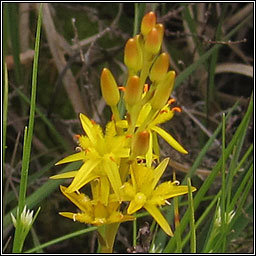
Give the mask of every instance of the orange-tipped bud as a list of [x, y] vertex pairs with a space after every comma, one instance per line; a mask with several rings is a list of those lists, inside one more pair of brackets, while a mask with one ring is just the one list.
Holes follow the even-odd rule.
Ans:
[[162, 80], [166, 73], [167, 73], [169, 66], [169, 55], [166, 53], [162, 53], [156, 60], [153, 65], [150, 72], [149, 76], [151, 81], [158, 81]]
[[137, 76], [132, 76], [128, 79], [125, 92], [124, 97], [125, 102], [129, 105], [133, 105], [140, 101], [142, 92], [142, 90], [140, 87], [140, 78]]
[[145, 155], [147, 153], [149, 146], [149, 132], [145, 130], [146, 131], [139, 132], [135, 134], [135, 136], [132, 147], [132, 153], [134, 157], [139, 156]]
[[145, 44], [145, 50], [153, 54], [157, 54], [159, 51], [160, 50], [163, 38], [163, 25], [161, 24], [157, 24], [148, 34], [146, 37]]
[[101, 74], [101, 87], [102, 95], [104, 99], [109, 106], [114, 106], [119, 102], [120, 96], [120, 95], [116, 81], [109, 69], [105, 68], [104, 68]]
[[159, 23], [155, 25], [155, 27], [157, 30], [160, 36], [160, 38], [161, 42], [162, 42], [164, 34], [164, 25], [160, 23]]
[[140, 41], [139, 35], [138, 35], [133, 38], [130, 38], [127, 42], [125, 46], [124, 55], [124, 62], [127, 67], [135, 72], [139, 71], [142, 67], [142, 60], [143, 62], [142, 55], [142, 50], [140, 46], [139, 39]]
[[154, 12], [150, 12], [145, 15], [144, 16], [141, 23], [141, 32], [143, 35], [147, 35], [155, 25], [156, 23], [156, 16]]
[[152, 108], [157, 109], [161, 109], [167, 102], [173, 89], [175, 78], [175, 71], [169, 71], [166, 75], [165, 79], [158, 85], [156, 89], [153, 97], [151, 101]]

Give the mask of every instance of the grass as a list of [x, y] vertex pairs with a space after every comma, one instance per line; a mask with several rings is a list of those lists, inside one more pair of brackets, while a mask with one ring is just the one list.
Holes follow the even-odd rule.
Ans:
[[[232, 5], [215, 3], [211, 5], [205, 3], [193, 4], [161, 3], [157, 4], [135, 3], [123, 4], [121, 10], [119, 4], [105, 4], [104, 9], [100, 4], [94, 3], [63, 4], [55, 3], [50, 6], [58, 13], [54, 18], [54, 25], [60, 39], [60, 45], [54, 46], [63, 51], [63, 58], [70, 58], [82, 51], [90, 59], [90, 66], [77, 59], [67, 68], [79, 92], [79, 101], [83, 102], [88, 116], [104, 125], [110, 117], [110, 110], [102, 104], [99, 88], [99, 78], [101, 69], [106, 66], [110, 67], [120, 84], [124, 83], [127, 75], [123, 71], [123, 48], [127, 39], [138, 32], [140, 22], [145, 10], [156, 10], [159, 19], [163, 20], [166, 31], [164, 49], [170, 53], [172, 61], [171, 68], [176, 69], [175, 95], [178, 105], [184, 105], [213, 136], [201, 140], [202, 132], [184, 111], [165, 126], [168, 131], [172, 131], [189, 152], [188, 156], [178, 156], [160, 142], [160, 146], [176, 161], [182, 164], [187, 171], [182, 173], [179, 169], [170, 169], [169, 173], [175, 171], [176, 177], [181, 183], [195, 186], [197, 191], [175, 200], [171, 206], [163, 207], [163, 212], [171, 224], [175, 236], [170, 238], [160, 229], [146, 212], [138, 212], [136, 221], [122, 224], [115, 245], [115, 252], [126, 253], [127, 248], [138, 245], [138, 232], [145, 221], [150, 222], [152, 235], [150, 252], [179, 253], [251, 253], [253, 246], [253, 230], [248, 228], [253, 224], [253, 147], [251, 135], [252, 117], [254, 100], [252, 79], [238, 74], [215, 72], [219, 64], [224, 62], [241, 63], [252, 66], [253, 62], [250, 58], [250, 41], [253, 37], [250, 25], [253, 13], [250, 4], [237, 3]], [[69, 97], [73, 92], [66, 86], [59, 86], [54, 98], [54, 83], [65, 75], [57, 70], [49, 45], [53, 43], [45, 33], [51, 33], [43, 16], [32, 8], [28, 11], [32, 22], [25, 28], [21, 26], [19, 8], [22, 3], [4, 3], [4, 56], [13, 55], [13, 64], [3, 65], [4, 82], [3, 105], [3, 167], [2, 182], [4, 187], [3, 236], [4, 252], [47, 253], [88, 253], [97, 251], [95, 228], [66, 220], [59, 216], [58, 212], [70, 206], [57, 190], [63, 180], [49, 180], [48, 177], [57, 173], [75, 170], [80, 166], [76, 163], [70, 164], [64, 168], [55, 167], [54, 163], [70, 153], [76, 146], [72, 139], [73, 135], [81, 132], [74, 104]], [[12, 225], [10, 213], [20, 215], [25, 205], [31, 210], [42, 207], [33, 223], [32, 230], [24, 244], [20, 245], [19, 223], [16, 232]], [[33, 66], [22, 59], [20, 50], [19, 29], [30, 29], [30, 47], [34, 49]], [[67, 14], [78, 19], [78, 24], [82, 22], [84, 13], [90, 13], [86, 19], [86, 30], [72, 30], [71, 21], [67, 29], [63, 22]], [[81, 41], [95, 34], [95, 24], [99, 25], [96, 39], [91, 44], [71, 49], [75, 43], [68, 35], [73, 35]], [[117, 27], [102, 35], [101, 31], [112, 23], [117, 18]], [[55, 108], [49, 111], [50, 99], [55, 99]], [[204, 169], [208, 171], [206, 176], [200, 176], [198, 169]], [[247, 45], [239, 42], [241, 35], [247, 38]], [[199, 15], [203, 12], [207, 14], [202, 23]], [[26, 80], [24, 74], [32, 74], [30, 79]], [[44, 26], [40, 36], [41, 18]], [[208, 43], [206, 36], [216, 43]], [[188, 24], [186, 34], [184, 28], [184, 23]], [[121, 16], [116, 16], [117, 10], [121, 11]], [[192, 45], [198, 46], [191, 53]], [[246, 15], [241, 11], [247, 7]], [[31, 95], [27, 92], [31, 85]], [[239, 89], [243, 83], [243, 92]], [[203, 107], [207, 105], [207, 113]], [[233, 21], [236, 14], [237, 22]], [[67, 106], [73, 109], [67, 111]], [[215, 146], [217, 140], [220, 146]], [[179, 64], [181, 59], [184, 65]]]

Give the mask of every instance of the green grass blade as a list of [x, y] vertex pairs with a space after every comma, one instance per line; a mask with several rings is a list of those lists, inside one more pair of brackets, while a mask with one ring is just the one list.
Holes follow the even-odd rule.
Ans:
[[[59, 133], [51, 122], [52, 121], [49, 121], [45, 114], [44, 114], [37, 106], [35, 110], [37, 115], [39, 115], [42, 120], [47, 126], [49, 129], [53, 134], [53, 135], [63, 148], [68, 151], [69, 149], [69, 147], [65, 141]], [[19, 89], [17, 88], [15, 88], [15, 90], [24, 101], [28, 104], [30, 104], [30, 102], [26, 95]]]
[[222, 246], [222, 250], [223, 254], [225, 252], [226, 244], [226, 179], [225, 174], [226, 168], [225, 149], [225, 130], [226, 120], [225, 115], [223, 112], [222, 119], [222, 162], [222, 166], [221, 171], [222, 175], [221, 194], [221, 222]]
[[[251, 97], [249, 105], [246, 113], [244, 117], [236, 131], [231, 141], [225, 150], [225, 160], [230, 155], [232, 151], [234, 146], [244, 131], [246, 131], [250, 120], [253, 109], [253, 97]], [[221, 167], [222, 163], [222, 159], [219, 159], [219, 160], [216, 164], [211, 173], [207, 178], [201, 187], [196, 193], [196, 195], [194, 199], [194, 205], [195, 211], [203, 199], [203, 198], [206, 193], [215, 179]], [[165, 252], [169, 252], [174, 251], [175, 243], [176, 245], [176, 240], [175, 235], [169, 242], [166, 247], [164, 251]], [[182, 219], [180, 224], [182, 232], [183, 232], [189, 220], [189, 216], [188, 211], [187, 211]]]
[[[3, 154], [3, 158], [2, 160], [4, 164], [5, 162], [5, 156], [6, 144], [6, 140], [7, 122], [8, 104], [8, 75], [7, 66], [5, 62], [4, 67], [4, 88], [3, 105], [3, 139], [2, 143], [3, 147], [2, 149]], [[4, 177], [4, 173], [3, 171], [3, 175]]]
[[[208, 141], [200, 152], [189, 171], [188, 172], [185, 177], [182, 183], [180, 184], [184, 185], [188, 177], [193, 177], [196, 171], [208, 150], [211, 146], [215, 139], [218, 135], [221, 130], [222, 126], [222, 124], [219, 124], [219, 125], [213, 134], [208, 140]], [[157, 237], [157, 244], [159, 244], [164, 245], [167, 239], [167, 237], [164, 232], [160, 231]], [[229, 111], [227, 115], [227, 119], [237, 107], [239, 103], [240, 102], [236, 102], [232, 108]], [[172, 211], [169, 211], [169, 214], [166, 215], [166, 218], [171, 220], [173, 217]], [[174, 251], [174, 248], [171, 249]]]
[[[31, 209], [36, 206], [42, 201], [53, 193], [63, 181], [64, 180], [49, 180], [44, 184], [32, 194], [26, 198], [26, 202], [24, 203], [29, 207], [27, 208]], [[17, 207], [15, 207], [7, 214], [3, 217], [3, 229], [7, 228], [7, 226], [11, 224], [11, 220], [10, 213], [11, 211], [14, 215], [16, 215]], [[68, 171], [75, 170], [80, 167], [81, 163], [75, 162], [72, 163], [63, 168], [62, 172], [66, 172]]]
[[29, 250], [25, 251], [25, 253], [31, 253], [35, 252], [40, 249], [46, 248], [47, 247], [61, 242], [74, 237], [77, 237], [84, 234], [97, 230], [97, 227], [91, 227], [77, 231], [71, 233], [60, 237], [45, 243], [38, 246]]
[[191, 181], [189, 177], [187, 181], [188, 183], [188, 200], [189, 206], [190, 224], [190, 253], [196, 253], [196, 238], [195, 223], [194, 212], [193, 199], [191, 185]]
[[28, 131], [25, 126], [24, 139], [24, 143], [22, 161], [21, 175], [19, 195], [17, 225], [15, 232], [13, 247], [13, 253], [19, 253], [22, 251], [23, 241], [24, 241], [21, 237], [21, 227], [20, 216], [24, 208], [25, 204], [27, 185], [28, 173], [30, 157], [32, 141], [33, 133], [34, 122], [36, 95], [37, 78], [38, 68], [39, 46], [40, 42], [41, 20], [41, 11], [40, 9], [38, 18], [35, 48], [34, 63], [33, 67], [32, 80], [32, 87], [31, 98], [30, 111]]
[[12, 47], [13, 57], [15, 69], [14, 69], [16, 81], [18, 85], [22, 84], [21, 79], [22, 75], [22, 71], [20, 61], [20, 49], [19, 40], [18, 21], [18, 4], [16, 3], [6, 3], [6, 9], [8, 21], [8, 28]]

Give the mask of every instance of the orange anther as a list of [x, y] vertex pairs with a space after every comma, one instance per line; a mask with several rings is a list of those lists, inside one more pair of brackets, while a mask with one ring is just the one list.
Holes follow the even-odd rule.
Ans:
[[94, 125], [97, 123], [93, 120], [91, 120], [91, 123]]
[[122, 86], [120, 86], [117, 88], [121, 91], [125, 92], [126, 88]]
[[114, 162], [115, 162], [114, 158], [111, 156], [110, 155], [110, 159]]
[[171, 111], [175, 111], [180, 112], [182, 111], [180, 107], [175, 107], [171, 109], [173, 110]]
[[133, 135], [129, 134], [124, 137], [128, 138], [132, 138], [132, 136]]
[[168, 99], [168, 105], [170, 105], [175, 102], [177, 101], [173, 98], [172, 97], [169, 101]]
[[166, 110], [162, 110], [161, 109], [160, 114], [164, 113], [168, 113], [168, 111]]
[[72, 136], [75, 137], [73, 138], [79, 140], [81, 136], [81, 135], [76, 134], [77, 135]]
[[149, 88], [149, 85], [148, 84], [144, 84], [144, 92], [148, 92]]

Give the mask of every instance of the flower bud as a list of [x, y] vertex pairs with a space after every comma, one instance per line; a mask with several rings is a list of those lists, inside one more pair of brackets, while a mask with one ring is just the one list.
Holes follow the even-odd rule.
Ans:
[[163, 32], [164, 28], [162, 24], [157, 24], [148, 34], [146, 37], [145, 42], [145, 50], [153, 54], [157, 54], [159, 51], [160, 50], [163, 38]]
[[163, 79], [168, 70], [169, 66], [169, 55], [166, 53], [162, 53], [156, 60], [153, 65], [150, 72], [149, 76], [151, 81], [159, 81]]
[[155, 25], [156, 23], [156, 16], [154, 12], [150, 12], [145, 15], [144, 16], [141, 23], [141, 32], [144, 36], [148, 34]]
[[140, 46], [139, 39], [140, 41], [139, 35], [138, 35], [133, 38], [130, 38], [127, 42], [125, 46], [124, 55], [124, 62], [128, 69], [132, 70], [135, 72], [139, 71], [142, 67], [142, 60], [143, 62], [142, 55], [142, 50]]
[[104, 68], [101, 74], [101, 87], [102, 95], [104, 99], [109, 106], [114, 106], [119, 102], [120, 96], [119, 90], [116, 82], [112, 74], [109, 69], [105, 68]]
[[151, 104], [152, 108], [157, 109], [161, 109], [166, 104], [169, 97], [173, 89], [175, 78], [175, 71], [169, 71], [166, 75], [165, 79], [158, 85], [156, 89], [153, 97], [151, 101]]
[[124, 97], [125, 102], [129, 105], [133, 105], [137, 103], [141, 98], [142, 91], [140, 87], [140, 78], [137, 76], [132, 76], [128, 79], [125, 92]]
[[134, 157], [144, 155], [147, 153], [149, 146], [149, 132], [145, 130], [146, 131], [139, 132], [135, 134], [135, 136], [132, 147], [132, 153]]

